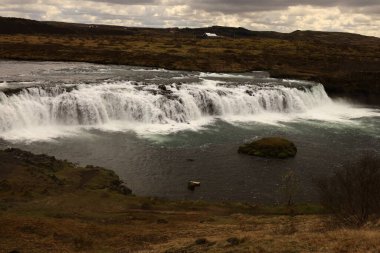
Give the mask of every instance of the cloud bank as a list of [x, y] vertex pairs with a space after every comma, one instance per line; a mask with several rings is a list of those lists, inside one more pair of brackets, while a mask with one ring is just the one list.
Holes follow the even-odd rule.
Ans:
[[130, 26], [159, 27], [202, 27], [216, 25], [243, 27], [253, 30], [269, 30], [283, 32], [290, 32], [296, 30], [315, 30], [351, 32], [380, 37], [380, 1], [376, 0], [274, 0], [182, 0], [88, 0], [84, 1], [76, 0], [1, 0], [0, 7], [0, 16], [9, 16], [42, 20], [48, 20], [85, 23], [91, 23]]

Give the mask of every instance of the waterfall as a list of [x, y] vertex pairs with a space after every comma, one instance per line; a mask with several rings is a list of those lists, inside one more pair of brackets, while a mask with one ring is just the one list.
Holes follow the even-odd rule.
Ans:
[[60, 86], [50, 87], [39, 87], [25, 88], [18, 93], [10, 95], [0, 92], [0, 133], [20, 128], [51, 125], [76, 126], [81, 125], [86, 126], [101, 125], [114, 120], [121, 121], [126, 124], [136, 122], [146, 124], [165, 124], [188, 123], [206, 117], [216, 117], [221, 118], [232, 115], [249, 116], [265, 112], [290, 113], [304, 112], [324, 104], [331, 102], [322, 85], [318, 84], [307, 88], [286, 87], [281, 85], [277, 86], [241, 85], [228, 85], [210, 80], [205, 80], [195, 83], [164, 85], [157, 85], [123, 81], [110, 83], [92, 84], [82, 84], [69, 88]]

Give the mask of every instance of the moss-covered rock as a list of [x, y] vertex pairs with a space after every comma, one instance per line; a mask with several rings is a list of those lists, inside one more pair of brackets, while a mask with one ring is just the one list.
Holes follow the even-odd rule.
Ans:
[[294, 143], [286, 139], [278, 137], [266, 137], [268, 138], [263, 138], [252, 142], [241, 145], [238, 150], [239, 153], [262, 157], [283, 159], [293, 157], [297, 154], [297, 149]]

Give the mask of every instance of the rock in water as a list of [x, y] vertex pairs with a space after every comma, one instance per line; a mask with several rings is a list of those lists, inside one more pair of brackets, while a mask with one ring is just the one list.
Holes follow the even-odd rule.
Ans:
[[278, 137], [266, 137], [268, 138], [263, 138], [252, 142], [244, 144], [239, 147], [238, 152], [250, 155], [269, 158], [276, 158], [283, 159], [293, 157], [297, 154], [297, 149], [294, 143], [286, 139]]
[[158, 87], [160, 90], [167, 91], [167, 89], [165, 85], [161, 84], [162, 85], [158, 85]]
[[188, 188], [190, 191], [194, 191], [195, 189], [195, 187], [200, 187], [200, 182], [194, 181], [189, 181], [188, 184]]

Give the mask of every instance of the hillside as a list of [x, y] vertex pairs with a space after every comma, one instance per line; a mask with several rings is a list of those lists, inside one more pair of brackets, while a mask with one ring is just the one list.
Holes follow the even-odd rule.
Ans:
[[376, 224], [360, 229], [343, 229], [334, 226], [318, 206], [308, 205], [299, 205], [290, 213], [288, 209], [282, 206], [261, 206], [250, 203], [210, 203], [199, 201], [170, 201], [154, 198], [133, 196], [112, 171], [93, 166], [82, 167], [44, 155], [37, 155], [17, 149], [0, 150], [0, 252], [162, 252], [182, 253], [203, 252], [378, 252], [380, 248], [380, 233]]
[[[0, 58], [5, 59], [29, 60], [82, 61], [97, 63], [134, 65], [157, 67], [180, 70], [219, 72], [239, 72], [259, 70], [267, 70], [274, 77], [306, 79], [322, 82], [330, 95], [347, 97], [366, 103], [380, 103], [380, 38], [364, 36], [356, 34], [329, 32], [299, 31], [288, 33], [250, 31], [246, 29], [215, 26], [207, 28], [183, 29], [175, 28], [161, 29], [63, 23], [59, 22], [43, 22], [12, 18], [0, 18]], [[205, 32], [217, 33], [221, 37], [213, 39], [201, 39]]]

